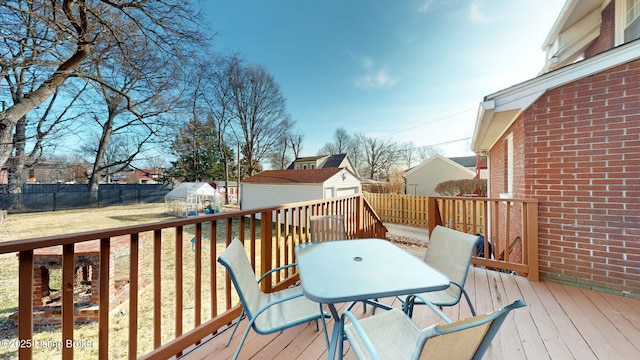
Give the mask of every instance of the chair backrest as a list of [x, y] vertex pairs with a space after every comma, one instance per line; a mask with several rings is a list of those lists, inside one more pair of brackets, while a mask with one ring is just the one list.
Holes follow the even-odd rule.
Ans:
[[218, 262], [222, 264], [226, 269], [232, 281], [237, 292], [243, 307], [248, 317], [251, 319], [260, 307], [260, 299], [263, 293], [260, 289], [254, 272], [251, 266], [243, 245], [236, 237], [218, 258]]
[[476, 316], [449, 324], [443, 325], [435, 325], [424, 330], [420, 333], [412, 359], [481, 359], [509, 312], [514, 309], [528, 305], [524, 301], [518, 300], [513, 303], [501, 309], [489, 314]]
[[346, 239], [345, 219], [343, 215], [318, 215], [318, 216], [309, 216], [309, 222], [311, 241], [316, 242], [321, 242]]
[[[440, 226], [436, 226], [430, 236], [428, 246], [423, 259], [424, 261], [444, 274], [452, 281], [453, 281], [464, 287], [472, 256], [478, 240], [477, 236]], [[456, 291], [460, 294], [460, 289], [456, 287], [449, 287], [450, 291]]]

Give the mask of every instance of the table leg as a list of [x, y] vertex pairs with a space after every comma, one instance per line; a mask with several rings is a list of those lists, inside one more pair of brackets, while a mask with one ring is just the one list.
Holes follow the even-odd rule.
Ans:
[[336, 352], [338, 356], [338, 359], [342, 359], [342, 351], [343, 325], [342, 320], [334, 304], [328, 304], [331, 313], [334, 319], [334, 324], [331, 339], [330, 345], [328, 351], [328, 360], [334, 360], [336, 357]]

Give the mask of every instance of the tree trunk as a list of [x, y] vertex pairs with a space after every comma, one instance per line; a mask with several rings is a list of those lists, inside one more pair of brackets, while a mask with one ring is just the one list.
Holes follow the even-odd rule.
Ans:
[[25, 94], [23, 99], [18, 103], [14, 104], [5, 111], [0, 114], [0, 168], [4, 167], [13, 150], [13, 134], [15, 127], [19, 120], [27, 115], [32, 110], [41, 104], [55, 92], [57, 88], [63, 84], [69, 76], [71, 69], [80, 63], [83, 59], [87, 57], [90, 51], [90, 44], [79, 45], [74, 55], [60, 65], [56, 71], [33, 92]]
[[103, 170], [105, 153], [111, 136], [113, 132], [113, 124], [115, 116], [113, 111], [109, 110], [108, 118], [107, 122], [103, 126], [103, 131], [97, 149], [94, 164], [88, 186], [90, 193], [90, 199], [92, 204], [97, 204], [99, 200], [98, 196], [99, 184], [101, 180], [101, 171]]

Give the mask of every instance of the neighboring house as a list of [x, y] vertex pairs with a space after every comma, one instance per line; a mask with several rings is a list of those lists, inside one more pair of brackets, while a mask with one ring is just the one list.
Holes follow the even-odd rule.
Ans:
[[321, 199], [354, 194], [358, 194], [362, 192], [360, 179], [347, 169], [335, 168], [324, 168], [320, 169], [290, 170], [267, 170], [241, 181], [241, 201], [240, 205], [242, 210], [273, 206], [290, 203]]
[[[81, 183], [85, 183], [87, 179], [88, 165], [78, 163], [69, 165], [53, 161], [40, 161], [28, 167], [25, 167], [21, 175], [21, 179], [18, 183], [38, 183], [42, 184], [74, 182]], [[7, 161], [4, 168], [0, 169], [0, 185], [7, 185], [9, 182], [9, 167], [13, 166], [15, 158], [11, 157]]]
[[480, 105], [471, 147], [475, 152], [488, 155], [489, 173], [488, 189], [490, 197], [538, 199], [539, 203], [539, 261], [541, 277], [625, 295], [640, 297], [640, 40], [640, 1], [604, 0], [568, 0], [545, 42], [547, 61], [542, 74], [535, 78], [487, 96]]
[[[434, 190], [437, 184], [446, 181], [464, 179], [473, 179], [475, 175], [475, 165], [473, 171], [456, 162], [441, 155], [437, 154], [425, 160], [419, 164], [405, 172], [404, 177], [405, 178], [406, 194], [414, 195], [435, 196], [440, 196]], [[473, 158], [475, 163], [475, 155]]]
[[138, 184], [156, 184], [160, 182], [162, 178], [162, 169], [149, 169], [135, 170], [136, 179]]
[[330, 168], [345, 168], [349, 170], [354, 174], [357, 174], [353, 165], [346, 154], [336, 154], [334, 155], [325, 155], [310, 157], [304, 157], [298, 158], [292, 162], [288, 168], [289, 170], [294, 169], [307, 169]]

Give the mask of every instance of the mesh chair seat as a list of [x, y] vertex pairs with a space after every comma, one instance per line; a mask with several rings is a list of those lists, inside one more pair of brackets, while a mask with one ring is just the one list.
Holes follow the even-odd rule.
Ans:
[[475, 316], [456, 322], [452, 322], [432, 304], [423, 299], [447, 324], [443, 325], [433, 325], [421, 330], [405, 313], [397, 309], [392, 309], [381, 314], [363, 319], [358, 319], [347, 310], [343, 316], [349, 318], [351, 322], [344, 327], [345, 335], [358, 359], [382, 359], [396, 360], [409, 359], [413, 360], [422, 359], [441, 360], [460, 359], [481, 359], [501, 325], [510, 311], [526, 305], [525, 301], [519, 300], [493, 313]]
[[[362, 319], [358, 321], [359, 325], [376, 351], [380, 359], [408, 359], [419, 336], [421, 329], [411, 321], [404, 321], [406, 316], [401, 310], [394, 309], [374, 316]], [[363, 339], [355, 328], [353, 323], [345, 325], [344, 330], [352, 348], [359, 359], [373, 359], [368, 351]]]
[[[283, 302], [268, 306], [267, 309], [255, 318], [254, 325], [256, 332], [263, 334], [267, 334], [282, 330], [283, 324], [304, 323], [317, 319], [319, 314], [319, 307], [318, 303], [314, 302], [303, 296], [300, 296]], [[271, 293], [261, 293], [260, 308], [264, 307], [277, 301], [283, 298], [303, 293], [301, 287], [294, 287]]]

